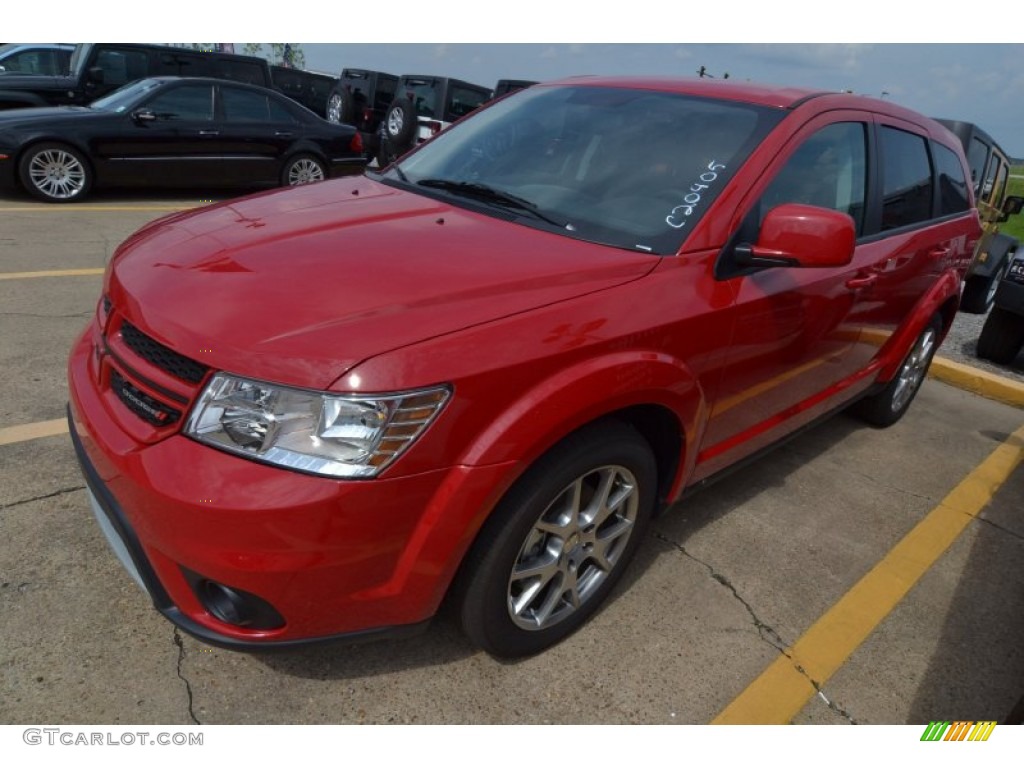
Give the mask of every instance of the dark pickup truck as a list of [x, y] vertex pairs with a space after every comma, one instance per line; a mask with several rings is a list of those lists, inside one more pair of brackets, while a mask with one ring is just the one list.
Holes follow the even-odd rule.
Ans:
[[274, 87], [269, 63], [263, 58], [225, 53], [147, 44], [98, 43], [77, 45], [72, 55], [69, 74], [60, 76], [5, 74], [0, 79], [0, 109], [61, 105], [85, 105], [132, 81], [151, 76], [213, 77], [267, 87]]

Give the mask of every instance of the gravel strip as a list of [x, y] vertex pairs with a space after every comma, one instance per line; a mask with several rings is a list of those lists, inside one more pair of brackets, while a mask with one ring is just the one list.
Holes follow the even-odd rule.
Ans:
[[948, 359], [1018, 381], [1024, 382], [1024, 353], [1019, 354], [1010, 365], [998, 365], [976, 356], [976, 344], [987, 316], [960, 312], [957, 316], [948, 335], [944, 341], [937, 354]]

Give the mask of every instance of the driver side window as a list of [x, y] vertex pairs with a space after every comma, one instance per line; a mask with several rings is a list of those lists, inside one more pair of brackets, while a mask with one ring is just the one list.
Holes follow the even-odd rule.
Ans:
[[854, 219], [857, 235], [863, 233], [866, 183], [866, 138], [865, 125], [861, 123], [836, 123], [820, 130], [808, 138], [793, 154], [762, 196], [760, 212], [762, 219], [770, 209], [785, 203], [797, 203], [816, 206], [846, 213]]

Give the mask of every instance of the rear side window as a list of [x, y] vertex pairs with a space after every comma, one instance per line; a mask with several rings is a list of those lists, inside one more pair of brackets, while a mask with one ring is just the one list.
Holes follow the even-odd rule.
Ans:
[[221, 90], [223, 101], [225, 119], [229, 121], [267, 121], [269, 117], [268, 100], [267, 95], [223, 86]]
[[211, 74], [209, 63], [209, 57], [203, 54], [184, 54], [177, 52], [161, 53], [160, 60], [161, 74], [184, 77], [192, 77], [207, 76]]
[[939, 215], [944, 216], [963, 212], [969, 209], [968, 183], [966, 179], [959, 159], [956, 153], [944, 145], [933, 143], [933, 154], [939, 186]]
[[977, 196], [980, 192], [981, 186], [981, 182], [985, 172], [985, 167], [989, 152], [989, 147], [977, 138], [973, 138], [970, 143], [970, 146], [967, 158], [971, 174], [974, 191]]
[[128, 49], [111, 49], [107, 48], [99, 51], [96, 57], [94, 66], [100, 67], [103, 71], [103, 82], [105, 86], [119, 86], [149, 76], [149, 57], [145, 52]]
[[487, 95], [475, 90], [456, 85], [452, 85], [449, 91], [449, 102], [447, 106], [448, 113], [452, 120], [462, 117], [474, 110], [487, 100]]
[[243, 83], [264, 86], [269, 85], [265, 69], [258, 64], [253, 62], [218, 58], [215, 62], [213, 68], [213, 75], [225, 79]]
[[881, 230], [886, 231], [927, 221], [931, 218], [932, 196], [932, 171], [925, 139], [918, 135], [883, 125], [880, 133], [883, 167], [883, 205]]
[[998, 158], [994, 157], [990, 165], [990, 173], [986, 181], [985, 187], [983, 191], [983, 199], [995, 206], [1002, 198], [1008, 175], [1008, 166]]

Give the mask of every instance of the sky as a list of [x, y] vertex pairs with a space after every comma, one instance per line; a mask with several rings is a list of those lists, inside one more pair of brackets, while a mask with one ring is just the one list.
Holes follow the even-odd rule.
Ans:
[[[207, 0], [178, 0], [161, 11], [158, 23], [133, 0], [104, 0], [101, 8], [74, 0], [52, 0], [47, 6], [61, 22], [57, 29], [64, 35], [74, 30], [80, 41], [233, 40], [300, 40], [308, 68], [337, 75], [343, 67], [376, 69], [396, 74], [432, 74], [456, 77], [490, 87], [500, 78], [544, 80], [579, 74], [629, 74], [694, 76], [702, 64], [712, 75], [772, 84], [849, 91], [887, 99], [928, 115], [976, 122], [994, 136], [1011, 156], [1024, 159], [1024, 44], [1020, 44], [1020, 3], [986, 0], [984, 14], [923, 13], [914, 4], [885, 0], [859, 0], [854, 14], [820, 0], [712, 1], [632, 0], [603, 4], [549, 0], [509, 0], [485, 4], [442, 0], [368, 0], [334, 5], [295, 0], [287, 4], [215, 4]], [[9, 42], [43, 42], [39, 35], [52, 33], [28, 4], [6, 4], [0, 35]]]

